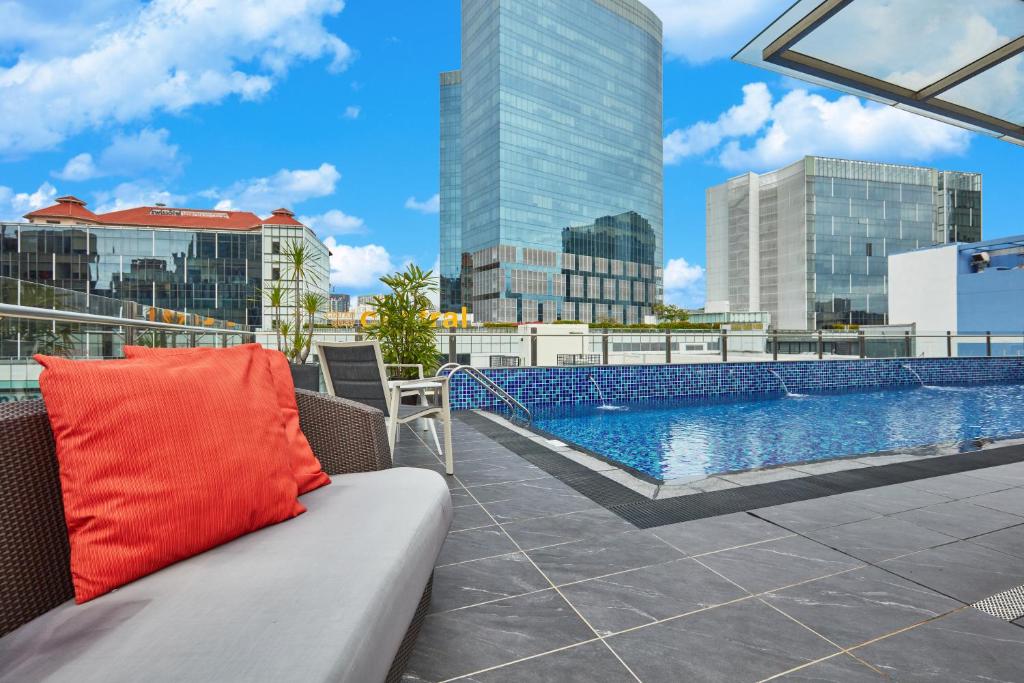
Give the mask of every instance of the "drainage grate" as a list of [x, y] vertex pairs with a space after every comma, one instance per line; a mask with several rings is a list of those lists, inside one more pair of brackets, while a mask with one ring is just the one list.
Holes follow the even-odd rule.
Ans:
[[973, 607], [990, 615], [1006, 621], [1013, 621], [1024, 617], [1024, 585], [997, 594], [975, 603]]

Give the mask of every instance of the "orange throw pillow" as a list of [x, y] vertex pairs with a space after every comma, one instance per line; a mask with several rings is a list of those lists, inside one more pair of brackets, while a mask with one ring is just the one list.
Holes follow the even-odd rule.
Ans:
[[38, 379], [56, 442], [76, 602], [84, 603], [119, 586], [242, 535], [300, 514], [306, 510], [297, 500], [297, 487], [284, 452], [286, 446], [284, 426], [266, 358], [258, 349], [238, 347], [182, 365], [156, 359], [80, 361], [38, 355], [34, 358], [45, 368]]
[[[266, 349], [258, 344], [247, 344], [246, 347], [261, 349], [269, 363], [277, 399], [277, 404], [283, 416], [288, 446], [287, 450], [293, 474], [297, 482], [299, 494], [304, 494], [330, 483], [328, 475], [322, 471], [321, 465], [315, 456], [307, 439], [301, 430], [293, 380], [287, 358], [279, 351]], [[126, 346], [124, 350], [126, 358], [165, 358], [185, 355], [189, 356], [221, 353], [226, 349], [208, 348], [195, 348], [175, 349]]]

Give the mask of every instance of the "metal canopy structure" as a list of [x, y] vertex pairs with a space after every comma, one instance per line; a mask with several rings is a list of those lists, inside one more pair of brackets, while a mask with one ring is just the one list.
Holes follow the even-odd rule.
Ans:
[[800, 0], [735, 55], [736, 60], [837, 89], [1024, 145], [1024, 0]]

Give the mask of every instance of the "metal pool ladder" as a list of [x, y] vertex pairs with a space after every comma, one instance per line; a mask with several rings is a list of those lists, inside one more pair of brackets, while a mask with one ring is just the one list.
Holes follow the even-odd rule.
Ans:
[[437, 376], [442, 376], [446, 372], [449, 379], [457, 373], [462, 372], [475, 380], [488, 392], [504, 402], [509, 408], [514, 418], [517, 410], [525, 414], [527, 423], [532, 422], [532, 414], [528, 408], [478, 369], [472, 366], [450, 362], [440, 367], [437, 372]]

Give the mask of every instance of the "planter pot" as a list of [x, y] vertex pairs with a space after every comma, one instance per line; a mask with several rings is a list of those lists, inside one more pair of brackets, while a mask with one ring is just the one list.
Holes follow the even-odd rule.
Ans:
[[298, 364], [290, 363], [291, 374], [296, 388], [317, 392], [320, 392], [320, 381], [321, 375], [319, 365], [310, 363], [304, 364]]

